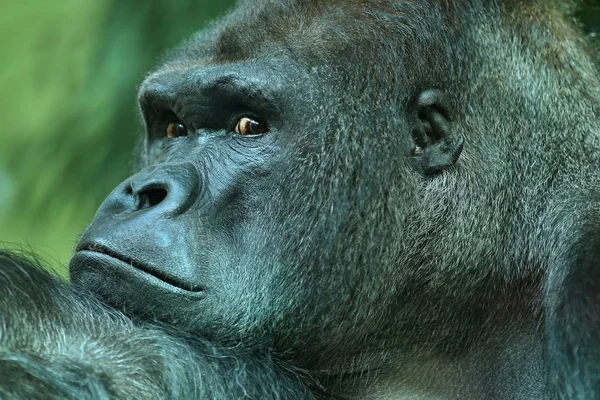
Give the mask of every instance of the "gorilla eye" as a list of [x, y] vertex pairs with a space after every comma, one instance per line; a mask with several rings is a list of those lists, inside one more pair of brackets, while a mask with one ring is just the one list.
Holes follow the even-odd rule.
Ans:
[[262, 134], [267, 132], [267, 128], [266, 125], [257, 121], [247, 117], [242, 117], [238, 122], [235, 128], [235, 132], [243, 135], [258, 134]]
[[187, 128], [180, 122], [170, 122], [167, 127], [167, 137], [170, 138], [174, 138], [187, 135]]

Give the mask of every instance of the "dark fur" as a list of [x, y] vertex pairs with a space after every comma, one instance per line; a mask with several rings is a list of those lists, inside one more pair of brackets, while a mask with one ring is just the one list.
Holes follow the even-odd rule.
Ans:
[[[165, 323], [225, 347], [271, 349], [275, 357], [308, 372], [328, 396], [348, 398], [591, 399], [600, 397], [599, 366], [600, 207], [598, 187], [600, 180], [599, 81], [594, 54], [565, 14], [571, 5], [544, 1], [479, 0], [333, 1], [249, 1], [166, 57], [163, 65], [146, 79], [139, 92], [147, 132], [140, 154], [140, 172], [115, 189], [83, 236], [70, 268], [74, 282], [137, 318]], [[415, 132], [431, 132], [435, 116], [449, 123], [435, 133], [443, 138], [465, 138], [457, 164], [427, 169], [428, 158], [417, 156]], [[269, 123], [270, 133], [244, 139], [231, 133], [238, 117], [250, 114]], [[174, 117], [186, 125], [190, 135], [171, 140], [165, 137], [166, 126]], [[433, 90], [447, 97], [426, 114], [418, 97]], [[88, 258], [99, 249], [138, 268]]]

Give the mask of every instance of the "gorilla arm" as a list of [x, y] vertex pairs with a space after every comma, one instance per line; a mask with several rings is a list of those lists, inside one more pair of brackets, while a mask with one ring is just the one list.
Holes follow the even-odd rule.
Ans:
[[0, 253], [0, 307], [3, 311], [0, 315], [0, 399], [117, 399], [224, 398], [234, 397], [263, 398], [276, 398], [284, 394], [288, 398], [313, 398], [296, 377], [266, 353], [252, 353], [237, 354], [231, 349], [219, 349], [205, 341], [192, 339], [148, 325], [139, 326], [119, 312], [109, 309], [92, 297], [53, 277], [29, 261], [7, 253]]

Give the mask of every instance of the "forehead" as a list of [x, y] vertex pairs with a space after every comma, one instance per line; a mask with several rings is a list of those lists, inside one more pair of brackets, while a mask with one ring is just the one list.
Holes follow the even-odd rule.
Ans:
[[284, 1], [253, 1], [242, 2], [229, 14], [197, 34], [165, 58], [163, 68], [197, 65], [235, 63], [260, 58], [274, 58], [283, 57], [302, 58], [306, 56], [312, 59], [327, 58], [334, 59], [331, 53], [340, 53], [346, 50], [354, 51], [364, 45], [372, 46], [385, 41], [391, 41], [409, 25], [410, 15], [418, 1], [366, 1], [350, 0], [310, 1], [306, 0]]

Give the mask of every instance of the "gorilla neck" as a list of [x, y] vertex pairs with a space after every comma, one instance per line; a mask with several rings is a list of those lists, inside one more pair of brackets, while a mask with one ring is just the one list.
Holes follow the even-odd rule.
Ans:
[[336, 383], [332, 386], [332, 393], [343, 398], [364, 399], [412, 399], [416, 400], [477, 399], [481, 398], [492, 399], [529, 400], [533, 398], [548, 398], [548, 394], [544, 391], [546, 386], [543, 343], [541, 335], [531, 331], [503, 332], [482, 342], [461, 357], [422, 353], [416, 353], [409, 357], [404, 354], [384, 354], [388, 361], [385, 366], [349, 375], [344, 379], [336, 379]]
[[[437, 300], [438, 308], [436, 312], [427, 307], [421, 308], [423, 318], [419, 321], [414, 320], [412, 326], [407, 323], [391, 341], [388, 336], [387, 345], [374, 345], [344, 363], [351, 372], [338, 374], [332, 379], [328, 379], [335, 394], [341, 393], [343, 397], [362, 399], [441, 399], [474, 398], [522, 400], [536, 398], [548, 398], [544, 394], [546, 379], [545, 373], [542, 320], [537, 299], [537, 286], [530, 281], [519, 288], [505, 293], [505, 296], [497, 295], [494, 302], [487, 299], [466, 303], [462, 311], [441, 311]], [[499, 304], [503, 307], [493, 308], [489, 304]], [[479, 304], [486, 304], [485, 308], [479, 308]], [[381, 344], [385, 341], [373, 341]]]

